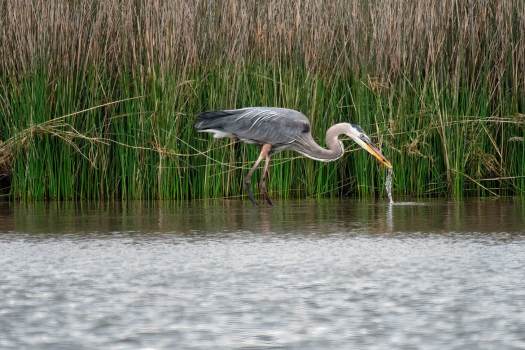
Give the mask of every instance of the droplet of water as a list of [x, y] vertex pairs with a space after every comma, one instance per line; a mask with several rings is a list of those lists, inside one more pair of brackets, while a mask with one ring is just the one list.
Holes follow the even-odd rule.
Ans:
[[390, 205], [394, 203], [392, 195], [392, 179], [393, 171], [390, 167], [387, 171], [387, 176], [385, 182], [385, 187], [388, 197]]

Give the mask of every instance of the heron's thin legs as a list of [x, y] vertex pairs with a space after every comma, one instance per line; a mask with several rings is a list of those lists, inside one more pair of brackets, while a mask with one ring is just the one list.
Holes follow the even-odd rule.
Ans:
[[251, 202], [255, 205], [257, 205], [250, 184], [251, 186], [251, 178], [254, 172], [258, 167], [261, 161], [265, 158], [266, 158], [271, 148], [271, 144], [264, 144], [262, 147], [261, 152], [258, 158], [251, 169], [248, 172], [243, 181], [245, 193], [246, 191]]
[[268, 153], [265, 158], [265, 163], [262, 177], [259, 186], [263, 197], [270, 206], [273, 206], [273, 203], [269, 196], [267, 189], [266, 181], [269, 175], [269, 171], [270, 157]]
[[260, 156], [259, 157], [256, 161], [253, 166], [248, 172], [244, 178], [243, 181], [244, 189], [248, 196], [251, 202], [255, 205], [257, 205], [257, 204], [254, 197], [253, 192], [250, 185], [251, 185], [251, 175], [252, 177], [254, 171], [256, 170], [263, 158], [264, 157]]

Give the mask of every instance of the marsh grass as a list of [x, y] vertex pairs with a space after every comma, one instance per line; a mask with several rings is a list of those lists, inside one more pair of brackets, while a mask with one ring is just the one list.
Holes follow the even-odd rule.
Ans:
[[[241, 178], [256, 157], [258, 149], [226, 140], [217, 141], [193, 131], [194, 116], [198, 111], [260, 105], [289, 107], [303, 111], [311, 120], [315, 139], [323, 143], [325, 129], [337, 121], [357, 122], [379, 143], [394, 165], [393, 191], [397, 195], [448, 195], [458, 198], [466, 195], [487, 196], [525, 194], [525, 117], [524, 113], [525, 23], [525, 3], [518, 1], [365, 1], [219, 1], [52, 1], [23, 2], [6, 0], [0, 2], [0, 174], [10, 182], [2, 190], [12, 198], [29, 199], [175, 199], [221, 197], [235, 198], [242, 195]], [[318, 163], [287, 152], [274, 157], [269, 190], [279, 197], [366, 196], [383, 195], [385, 173], [371, 157], [347, 142], [348, 156], [333, 164]]]

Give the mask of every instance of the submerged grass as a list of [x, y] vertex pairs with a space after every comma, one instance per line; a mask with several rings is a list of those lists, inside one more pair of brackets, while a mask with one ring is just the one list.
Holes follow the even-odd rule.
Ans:
[[[314, 137], [323, 144], [325, 130], [334, 123], [347, 120], [361, 125], [381, 147], [394, 166], [393, 192], [397, 195], [433, 196], [437, 195], [466, 196], [525, 195], [525, 88], [525, 4], [519, 0], [488, 3], [484, 1], [405, 1], [393, 2], [371, 1], [232, 1], [79, 1], [75, 2], [37, 1], [29, 3], [5, 0], [0, 5], [0, 191], [10, 197], [29, 200], [52, 199], [172, 199], [242, 196], [242, 177], [258, 154], [257, 148], [194, 133], [194, 114], [204, 110], [264, 105], [301, 109], [311, 120]], [[334, 163], [318, 163], [287, 152], [273, 158], [269, 188], [273, 195], [283, 197], [368, 196], [383, 195], [386, 173], [369, 155], [346, 142], [349, 155]]]

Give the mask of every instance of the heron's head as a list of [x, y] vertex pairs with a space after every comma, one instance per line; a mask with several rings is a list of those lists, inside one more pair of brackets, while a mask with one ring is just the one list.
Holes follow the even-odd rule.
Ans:
[[347, 135], [351, 138], [360, 146], [371, 154], [382, 164], [391, 170], [392, 166], [389, 160], [387, 160], [380, 150], [370, 139], [364, 132], [360, 126], [356, 124], [349, 124], [350, 126]]

